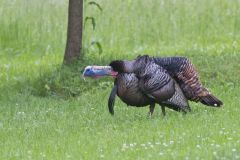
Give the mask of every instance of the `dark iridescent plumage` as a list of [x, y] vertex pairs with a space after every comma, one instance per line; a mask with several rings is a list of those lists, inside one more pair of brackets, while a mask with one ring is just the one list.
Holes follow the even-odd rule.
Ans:
[[109, 65], [116, 71], [120, 72], [120, 73], [115, 82], [115, 85], [111, 93], [109, 100], [109, 109], [110, 113], [113, 113], [114, 97], [113, 95], [117, 93], [118, 95], [126, 104], [134, 106], [145, 106], [150, 104], [150, 113], [152, 113], [154, 109], [154, 102], [159, 103], [162, 107], [164, 115], [165, 113], [165, 106], [166, 106], [177, 111], [183, 110], [185, 112], [189, 110], [188, 103], [185, 97], [177, 83], [172, 79], [165, 69], [160, 66], [155, 64], [148, 56], [142, 56], [133, 61], [114, 61]]
[[[113, 110], [115, 98], [116, 95], [125, 103], [130, 106], [143, 107], [149, 105], [150, 105], [150, 114], [152, 114], [154, 110], [155, 104], [155, 100], [142, 93], [139, 86], [139, 81], [135, 74], [131, 73], [130, 74], [126, 73], [121, 73], [123, 74], [119, 74], [115, 80], [114, 85], [111, 92], [108, 103], [109, 111], [112, 114], [114, 114], [114, 108]], [[159, 103], [162, 107], [163, 110], [165, 105], [166, 106], [176, 111], [181, 111], [185, 112], [190, 111], [190, 108], [188, 107], [188, 103], [185, 97], [177, 83], [175, 83], [175, 93], [171, 98], [166, 101], [163, 101]], [[163, 111], [163, 114], [165, 114], [165, 111]]]
[[218, 107], [224, 104], [223, 103], [223, 102], [211, 94], [207, 89], [203, 87], [199, 79], [198, 73], [195, 67], [188, 58], [182, 57], [167, 57], [165, 58], [152, 58], [153, 61], [157, 64], [161, 66], [166, 69], [169, 74], [175, 79], [180, 86], [183, 92], [187, 98], [188, 99], [192, 101], [199, 102], [199, 101], [205, 105], [209, 106]]

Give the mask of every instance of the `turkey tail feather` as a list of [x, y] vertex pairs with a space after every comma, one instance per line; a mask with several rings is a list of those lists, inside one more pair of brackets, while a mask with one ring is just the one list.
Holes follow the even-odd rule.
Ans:
[[203, 97], [200, 97], [200, 102], [205, 105], [215, 107], [219, 107], [224, 104], [223, 103], [223, 102], [214, 96], [210, 94], [207, 95]]
[[116, 83], [113, 87], [108, 100], [108, 107], [110, 114], [114, 115], [114, 109], [115, 99], [117, 92], [117, 87]]

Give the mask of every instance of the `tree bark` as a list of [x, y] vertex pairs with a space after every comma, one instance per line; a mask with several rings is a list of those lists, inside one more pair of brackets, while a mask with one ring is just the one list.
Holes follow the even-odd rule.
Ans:
[[82, 35], [83, 27], [82, 29], [83, 19], [83, 0], [69, 0], [68, 16], [68, 20], [67, 39], [65, 52], [63, 64], [69, 64], [75, 60], [75, 59], [79, 58], [81, 54], [82, 44]]

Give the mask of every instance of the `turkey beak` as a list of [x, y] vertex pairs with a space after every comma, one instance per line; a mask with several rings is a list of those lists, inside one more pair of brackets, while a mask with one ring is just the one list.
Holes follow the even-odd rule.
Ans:
[[82, 77], [84, 81], [86, 81], [85, 76], [87, 75], [85, 75], [87, 68], [88, 67], [86, 67], [83, 72]]

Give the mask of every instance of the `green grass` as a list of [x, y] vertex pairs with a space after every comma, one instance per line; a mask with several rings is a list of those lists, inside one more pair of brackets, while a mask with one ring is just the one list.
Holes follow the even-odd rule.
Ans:
[[[0, 159], [240, 159], [240, 140], [239, 97], [240, 65], [239, 61], [240, 51], [240, 0], [214, 0], [208, 1], [184, 0], [151, 0], [147, 1], [135, 0], [120, 1], [102, 0], [97, 1], [103, 6], [103, 13], [94, 7], [85, 5], [84, 16], [94, 16], [96, 20], [96, 28], [94, 32], [89, 22], [85, 24], [84, 33], [84, 58], [71, 67], [61, 67], [65, 47], [67, 16], [67, 0], [45, 0], [41, 1], [33, 0], [10, 1], [2, 0], [0, 4], [0, 115]], [[135, 108], [127, 107], [118, 98], [115, 107], [115, 115], [113, 118], [107, 111], [107, 101], [113, 82], [111, 78], [84, 81], [80, 78], [83, 67], [90, 64], [107, 65], [112, 59], [121, 58], [132, 59], [139, 54], [147, 54], [155, 56], [170, 56], [179, 55], [189, 57], [199, 70], [203, 84], [224, 102], [224, 107], [220, 109], [206, 107], [200, 104], [190, 103], [193, 112], [185, 115], [167, 110], [167, 116], [163, 118], [159, 107], [157, 108], [152, 118], [147, 118], [148, 107], [142, 108]], [[90, 45], [93, 40], [100, 41], [103, 48], [103, 53], [99, 55], [97, 47]]]

